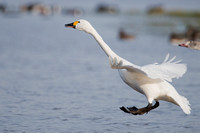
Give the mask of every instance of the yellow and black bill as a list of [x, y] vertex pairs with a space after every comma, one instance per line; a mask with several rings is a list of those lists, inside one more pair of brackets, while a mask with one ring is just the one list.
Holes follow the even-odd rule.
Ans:
[[75, 22], [67, 24], [65, 24], [65, 28], [66, 27], [76, 28], [76, 26], [79, 22], [80, 24], [80, 21], [75, 21]]

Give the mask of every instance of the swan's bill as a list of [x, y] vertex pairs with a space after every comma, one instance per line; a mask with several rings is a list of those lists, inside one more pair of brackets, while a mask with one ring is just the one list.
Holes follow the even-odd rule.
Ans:
[[80, 23], [80, 21], [75, 21], [75, 22], [67, 24], [65, 24], [65, 27], [68, 27], [75, 28], [78, 23]]

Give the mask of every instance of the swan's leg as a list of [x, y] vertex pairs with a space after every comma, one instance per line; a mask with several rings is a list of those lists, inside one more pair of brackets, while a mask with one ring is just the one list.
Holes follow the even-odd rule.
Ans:
[[149, 111], [158, 107], [159, 106], [159, 102], [157, 100], [155, 104], [155, 105], [152, 106], [152, 104], [148, 104], [146, 107], [142, 108], [139, 109], [134, 106], [129, 108], [125, 108], [124, 106], [120, 108], [121, 110], [127, 113], [130, 113], [134, 115], [143, 115], [144, 113], [148, 113]]

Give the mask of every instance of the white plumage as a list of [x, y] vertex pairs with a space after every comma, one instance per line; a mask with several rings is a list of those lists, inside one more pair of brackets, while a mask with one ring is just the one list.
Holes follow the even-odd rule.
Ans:
[[177, 61], [175, 61], [175, 57], [176, 59], [175, 55], [172, 59], [168, 60], [169, 59], [169, 55], [168, 53], [164, 61], [160, 64], [157, 63], [148, 65], [142, 67], [141, 70], [142, 70], [147, 73], [148, 76], [154, 79], [157, 78], [171, 82], [172, 82], [173, 77], [174, 78], [178, 78], [183, 76], [183, 75], [187, 70], [186, 64], [178, 64], [182, 61], [181, 60]]
[[[182, 61], [175, 61], [176, 56], [170, 59], [169, 60], [169, 55], [168, 53], [164, 61], [160, 64], [156, 63], [143, 66], [138, 66], [133, 64], [119, 56], [114, 52], [111, 50], [109, 46], [105, 43], [101, 37], [91, 25], [88, 21], [84, 20], [78, 20], [80, 21], [76, 21], [73, 23], [64, 25], [67, 27], [72, 27], [79, 30], [82, 30], [92, 35], [99, 44], [109, 58], [109, 61], [111, 68], [120, 70], [119, 71], [119, 73], [123, 81], [126, 83], [135, 90], [145, 95], [147, 99], [148, 103], [148, 106], [144, 108], [138, 109], [135, 107], [126, 109], [123, 107], [124, 108], [120, 108], [125, 112], [134, 114], [134, 115], [147, 113], [149, 111], [159, 106], [159, 105], [158, 101], [161, 100], [167, 101], [175, 104], [179, 106], [180, 106], [184, 113], [188, 114], [192, 113], [189, 111], [191, 110], [189, 102], [186, 98], [178, 94], [178, 93], [175, 89], [169, 82], [172, 82], [172, 79], [182, 77], [183, 75], [187, 70], [186, 64], [181, 64], [180, 62]], [[157, 104], [153, 106], [152, 105], [152, 104], [154, 100], [155, 100]]]

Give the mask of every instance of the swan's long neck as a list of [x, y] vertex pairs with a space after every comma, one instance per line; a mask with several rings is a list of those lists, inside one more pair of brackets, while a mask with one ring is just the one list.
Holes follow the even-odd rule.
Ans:
[[95, 29], [92, 27], [90, 31], [91, 32], [87, 32], [93, 36], [100, 46], [106, 54], [108, 57], [113, 57], [111, 58], [116, 57], [119, 59], [117, 60], [123, 60], [123, 63], [127, 65], [132, 65], [133, 67], [133, 64], [119, 56], [113, 51], [111, 49], [103, 40], [101, 36], [97, 33]]
[[111, 56], [117, 55], [116, 54], [116, 53], [112, 51], [110, 47], [104, 42], [102, 38], [93, 27], [92, 32], [89, 33], [95, 38], [95, 39], [106, 54], [108, 57]]

